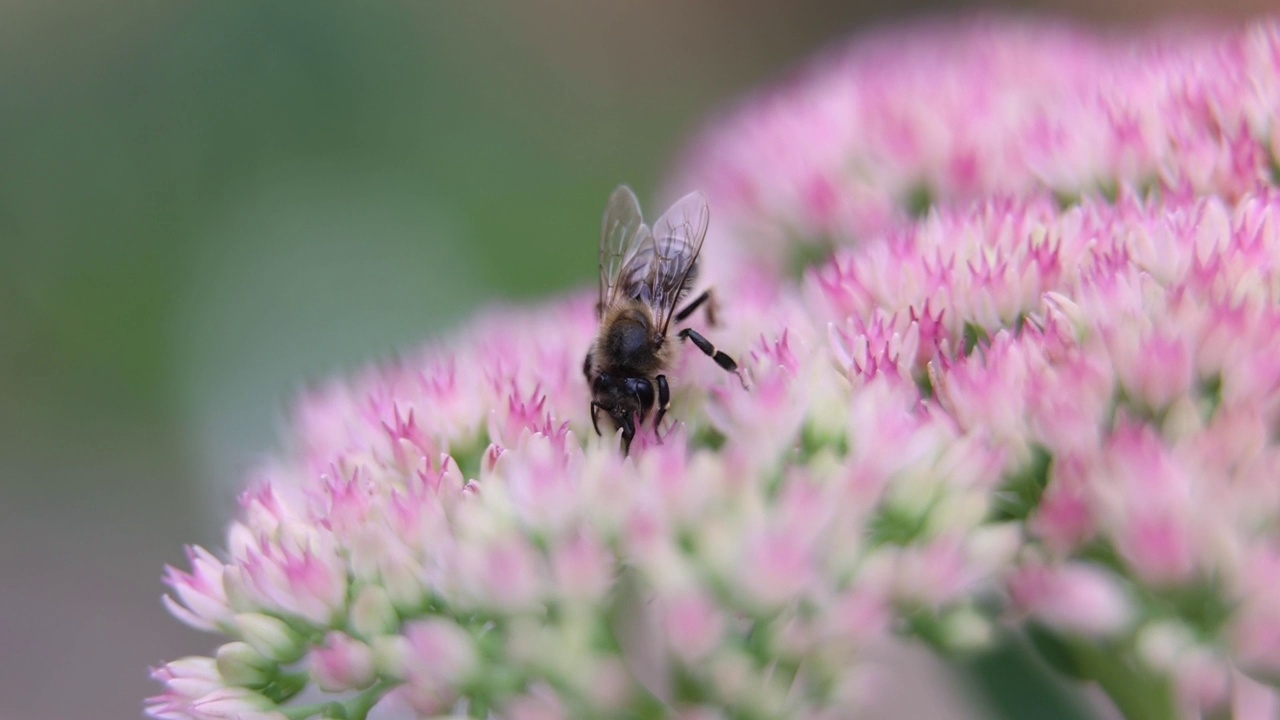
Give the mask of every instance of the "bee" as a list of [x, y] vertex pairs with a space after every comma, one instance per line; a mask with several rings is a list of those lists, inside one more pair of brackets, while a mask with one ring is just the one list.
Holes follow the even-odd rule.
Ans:
[[[599, 416], [603, 411], [622, 432], [622, 450], [627, 454], [636, 432], [656, 406], [653, 422], [655, 434], [670, 405], [670, 390], [665, 373], [672, 365], [678, 348], [668, 333], [671, 321], [682, 322], [703, 306], [709, 322], [714, 325], [714, 303], [709, 289], [676, 312], [697, 278], [699, 253], [710, 221], [706, 196], [694, 191], [676, 202], [651, 228], [644, 224], [636, 195], [625, 185], [614, 190], [604, 213], [599, 252], [599, 332], [584, 361], [583, 370], [592, 395], [590, 407], [594, 430], [600, 435]], [[746, 387], [737, 363], [694, 329], [686, 327], [675, 334], [680, 341], [688, 340], [725, 370], [736, 374]]]

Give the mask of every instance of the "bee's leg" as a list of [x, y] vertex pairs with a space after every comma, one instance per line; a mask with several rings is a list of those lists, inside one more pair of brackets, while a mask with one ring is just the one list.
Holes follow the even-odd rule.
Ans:
[[654, 391], [653, 386], [650, 381], [642, 378], [638, 378], [633, 381], [629, 381], [629, 385], [635, 394], [640, 409], [636, 415], [636, 421], [638, 425], [642, 425], [648, 413], [654, 407]]
[[665, 375], [661, 374], [656, 376], [658, 409], [654, 421], [654, 429], [655, 435], [661, 443], [661, 437], [659, 433], [661, 422], [665, 415], [670, 405], [670, 393], [668, 383]]
[[592, 401], [591, 404], [591, 416], [593, 424], [593, 427], [598, 436], [601, 436], [601, 431], [598, 425], [598, 414], [600, 407], [596, 402]]
[[679, 331], [678, 336], [683, 340], [690, 340], [706, 355], [714, 360], [724, 370], [735, 373], [746, 389], [746, 382], [736, 362], [728, 355], [722, 351], [718, 350], [703, 336], [691, 328], [686, 328]]
[[708, 289], [702, 293], [678, 312], [674, 317], [676, 322], [682, 322], [694, 313], [701, 306], [706, 305], [705, 314], [709, 325], [713, 327], [717, 326], [716, 313], [716, 301], [714, 296], [712, 290]]
[[619, 423], [622, 427], [622, 447], [624, 456], [628, 455], [630, 446], [636, 432], [635, 425], [631, 416], [627, 415], [620, 419]]

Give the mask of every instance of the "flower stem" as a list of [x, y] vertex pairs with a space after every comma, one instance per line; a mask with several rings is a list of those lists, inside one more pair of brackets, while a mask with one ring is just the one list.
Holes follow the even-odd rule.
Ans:
[[389, 690], [398, 685], [398, 681], [383, 680], [344, 702], [330, 701], [280, 709], [281, 713], [291, 720], [304, 720], [313, 716], [328, 712], [336, 707], [341, 709], [341, 717], [347, 720], [366, 720], [369, 711]]
[[1075, 643], [1076, 656], [1115, 704], [1117, 708], [1127, 720], [1163, 720], [1177, 715], [1171, 684], [1167, 678], [1157, 676], [1138, 667], [1129, 652], [1114, 652], [1085, 643]]
[[1027, 629], [1029, 640], [1051, 666], [1068, 676], [1079, 680], [1097, 682], [1126, 720], [1161, 720], [1177, 716], [1174, 691], [1171, 680], [1143, 667], [1136, 658], [1132, 646], [1125, 643], [1104, 643], [1083, 638], [1065, 637], [1049, 629], [1033, 625]]

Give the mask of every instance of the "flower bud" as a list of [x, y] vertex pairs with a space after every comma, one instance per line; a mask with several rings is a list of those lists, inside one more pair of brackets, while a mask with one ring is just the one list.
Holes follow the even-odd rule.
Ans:
[[277, 618], [260, 613], [243, 613], [235, 616], [234, 621], [241, 638], [260, 654], [267, 658], [282, 663], [294, 662], [303, 656], [304, 650], [302, 639], [285, 623]]
[[375, 679], [375, 652], [367, 645], [343, 633], [334, 631], [327, 634], [324, 646], [313, 649], [311, 653], [311, 674], [318, 687], [327, 692], [340, 692], [367, 687]]
[[399, 617], [386, 591], [379, 586], [369, 585], [361, 589], [351, 607], [350, 620], [352, 628], [362, 637], [369, 638], [394, 631], [399, 625]]
[[221, 646], [216, 653], [216, 663], [219, 674], [228, 685], [250, 688], [259, 688], [269, 683], [276, 670], [276, 665], [244, 641], [235, 641]]
[[963, 606], [948, 613], [942, 620], [941, 629], [943, 642], [950, 650], [962, 652], [980, 650], [990, 646], [994, 637], [994, 631], [991, 621], [972, 607]]

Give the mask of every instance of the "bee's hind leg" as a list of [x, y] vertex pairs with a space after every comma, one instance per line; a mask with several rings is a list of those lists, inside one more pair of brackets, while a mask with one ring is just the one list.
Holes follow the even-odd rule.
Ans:
[[709, 326], [716, 327], [718, 324], [716, 317], [717, 302], [712, 290], [708, 289], [690, 302], [674, 316], [675, 322], [682, 322], [692, 315], [699, 307], [705, 306], [704, 312]]
[[715, 348], [713, 344], [696, 331], [690, 328], [686, 328], [679, 331], [678, 336], [682, 340], [690, 340], [706, 355], [714, 360], [722, 369], [736, 374], [745, 389], [747, 385], [744, 377], [736, 362], [727, 354]]

